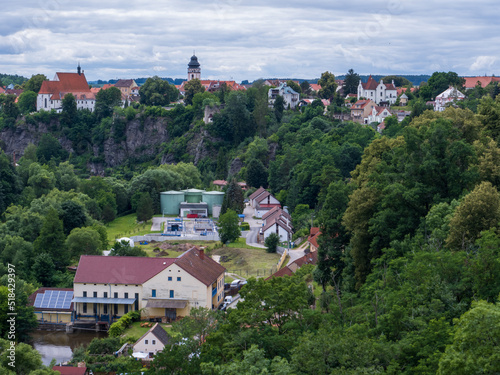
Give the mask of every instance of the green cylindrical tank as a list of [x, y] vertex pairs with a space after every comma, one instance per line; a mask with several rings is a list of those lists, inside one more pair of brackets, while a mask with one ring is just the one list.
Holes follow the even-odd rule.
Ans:
[[202, 200], [202, 194], [205, 190], [193, 189], [188, 189], [186, 190], [181, 190], [184, 194], [185, 198], [185, 202], [190, 203], [200, 203]]
[[209, 215], [213, 215], [213, 205], [222, 205], [223, 200], [224, 196], [224, 192], [216, 191], [211, 191], [207, 192], [204, 192], [202, 195], [203, 202], [207, 203], [208, 207]]
[[161, 192], [160, 195], [161, 210], [162, 214], [167, 215], [179, 215], [179, 206], [185, 199], [184, 192], [178, 191], [167, 191], [165, 192]]

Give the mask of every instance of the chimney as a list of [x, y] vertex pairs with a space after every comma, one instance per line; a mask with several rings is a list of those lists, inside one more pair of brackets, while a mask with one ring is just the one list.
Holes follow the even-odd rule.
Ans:
[[199, 258], [202, 260], [204, 260], [204, 250], [205, 249], [201, 248], [198, 250], [199, 254]]

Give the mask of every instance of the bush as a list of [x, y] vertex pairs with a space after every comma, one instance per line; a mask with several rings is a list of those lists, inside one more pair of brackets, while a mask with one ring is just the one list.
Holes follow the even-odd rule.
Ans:
[[265, 240], [266, 251], [269, 253], [276, 253], [278, 244], [279, 244], [280, 240], [279, 236], [275, 233], [271, 233]]
[[128, 327], [133, 322], [140, 320], [141, 315], [140, 311], [131, 311], [121, 317], [118, 321], [112, 324], [108, 332], [109, 337], [117, 337], [121, 335]]
[[241, 230], [250, 230], [250, 226], [248, 222], [242, 222], [240, 226], [241, 228]]

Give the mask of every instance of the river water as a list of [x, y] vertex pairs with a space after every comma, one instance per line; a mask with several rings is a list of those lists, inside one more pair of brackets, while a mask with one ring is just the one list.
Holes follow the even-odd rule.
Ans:
[[46, 331], [38, 330], [31, 333], [32, 345], [42, 356], [43, 365], [49, 365], [52, 359], [55, 358], [58, 363], [69, 361], [72, 356], [73, 350], [81, 345], [87, 345], [91, 342], [93, 338], [102, 338], [107, 337], [107, 333], [102, 332], [80, 331], [75, 330], [73, 333], [68, 333], [61, 331]]

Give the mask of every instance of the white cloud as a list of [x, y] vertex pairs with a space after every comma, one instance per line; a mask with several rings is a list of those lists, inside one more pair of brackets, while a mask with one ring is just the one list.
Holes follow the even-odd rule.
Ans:
[[486, 70], [489, 71], [492, 67], [495, 62], [496, 62], [497, 58], [493, 56], [478, 56], [475, 61], [470, 67], [470, 70], [475, 72], [480, 71]]

